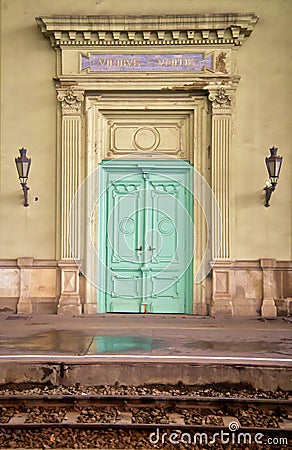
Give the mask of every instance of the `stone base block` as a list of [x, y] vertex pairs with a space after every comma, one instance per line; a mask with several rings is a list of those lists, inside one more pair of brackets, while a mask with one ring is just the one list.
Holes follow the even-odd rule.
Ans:
[[206, 304], [194, 303], [193, 308], [193, 314], [195, 315], [204, 316], [208, 315], [208, 309]]
[[20, 314], [31, 314], [32, 312], [32, 305], [31, 298], [29, 297], [20, 297], [17, 306], [17, 313]]
[[56, 314], [57, 312], [57, 308], [58, 302], [56, 298], [32, 298], [32, 314]]
[[58, 306], [57, 313], [61, 315], [81, 315], [82, 313], [82, 307], [79, 296], [69, 296], [67, 297], [63, 296], [65, 297], [60, 297]]
[[236, 298], [231, 302], [233, 302], [233, 306], [234, 316], [256, 316], [260, 315], [261, 305], [261, 301], [262, 300], [253, 298], [254, 299], [238, 298], [240, 299]]
[[280, 317], [285, 317], [289, 315], [289, 299], [275, 299], [275, 303], [277, 310], [277, 316]]
[[263, 301], [261, 309], [261, 316], [264, 318], [272, 318], [277, 317], [277, 309], [275, 303], [276, 302], [272, 299], [267, 299]]
[[217, 299], [213, 299], [210, 310], [210, 314], [213, 316], [220, 316], [229, 317], [234, 315], [234, 313], [232, 301], [230, 298], [215, 298]]

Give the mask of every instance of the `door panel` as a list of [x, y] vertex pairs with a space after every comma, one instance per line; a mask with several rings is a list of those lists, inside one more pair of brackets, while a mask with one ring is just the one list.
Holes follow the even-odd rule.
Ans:
[[177, 205], [178, 195], [173, 191], [169, 192], [168, 189], [173, 187], [169, 185], [169, 181], [166, 179], [164, 184], [160, 183], [151, 182], [152, 192], [152, 206], [151, 204], [152, 219], [151, 223], [152, 227], [153, 245], [156, 249], [153, 254], [153, 263], [163, 264], [164, 263], [170, 263], [174, 264], [177, 259], [177, 236], [178, 230], [176, 226], [178, 222], [177, 211]]
[[143, 217], [141, 217], [141, 197], [142, 193], [141, 186], [137, 182], [134, 186], [131, 181], [126, 180], [122, 183], [113, 183], [111, 193], [112, 197], [109, 201], [109, 211], [108, 223], [112, 224], [108, 231], [108, 238], [112, 251], [110, 254], [112, 265], [120, 264], [124, 267], [130, 267], [139, 262], [137, 253], [134, 251], [139, 242], [139, 233], [143, 224]]
[[192, 297], [192, 237], [193, 233], [192, 218], [191, 172], [187, 164], [177, 161], [172, 162], [157, 161], [150, 166], [144, 162], [112, 161], [101, 166], [103, 185], [106, 193], [103, 197], [105, 203], [101, 209], [106, 215], [100, 219], [100, 230], [104, 230], [105, 242], [100, 238], [100, 245], [106, 248], [105, 253], [106, 268], [103, 274], [105, 278], [104, 307], [105, 311], [114, 312], [191, 313]]
[[131, 174], [123, 177], [119, 174], [113, 174], [108, 174], [107, 205], [108, 216], [106, 221], [107, 225], [106, 242], [107, 246], [106, 257], [107, 269], [106, 310], [112, 312], [140, 312], [141, 284], [141, 253], [135, 249], [141, 245], [144, 228], [143, 217], [143, 181], [140, 174]]
[[152, 214], [152, 218], [151, 223], [152, 229], [154, 248], [149, 266], [151, 271], [151, 289], [149, 293], [148, 303], [148, 307], [151, 312], [185, 313], [187, 309], [186, 301], [187, 281], [185, 275], [185, 266], [187, 262], [186, 242], [191, 243], [191, 237], [188, 231], [188, 212], [186, 207], [186, 203], [189, 195], [188, 188], [187, 172], [180, 174], [164, 174], [150, 173], [149, 181], [152, 193], [151, 197], [152, 201], [150, 210]]

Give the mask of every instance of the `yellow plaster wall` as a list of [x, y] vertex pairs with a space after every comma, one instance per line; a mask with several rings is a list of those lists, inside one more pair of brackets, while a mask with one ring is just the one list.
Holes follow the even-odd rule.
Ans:
[[[149, 1], [126, 0], [119, 2], [111, 0], [1, 0], [1, 111], [0, 254], [1, 258], [14, 258], [22, 256], [32, 256], [36, 258], [57, 258], [56, 249], [57, 212], [56, 195], [56, 155], [57, 139], [56, 96], [52, 78], [55, 74], [55, 53], [36, 25], [35, 16], [51, 14], [182, 14], [253, 11], [261, 17], [252, 34], [238, 51], [238, 68], [241, 78], [238, 89], [231, 158], [232, 177], [231, 192], [232, 232], [232, 259], [253, 259], [264, 258], [291, 259], [291, 131], [289, 127], [291, 120], [291, 24], [292, 2], [288, 0], [207, 0], [171, 0]], [[284, 160], [279, 186], [271, 198], [271, 208], [264, 208], [262, 189], [267, 178], [264, 163], [264, 159], [272, 145], [278, 146]], [[28, 155], [33, 157], [29, 185], [30, 207], [22, 207], [22, 193], [18, 183], [14, 161], [21, 146], [28, 148]]]

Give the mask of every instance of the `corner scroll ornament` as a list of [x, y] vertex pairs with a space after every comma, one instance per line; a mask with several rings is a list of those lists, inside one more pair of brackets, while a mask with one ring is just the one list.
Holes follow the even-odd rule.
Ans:
[[213, 111], [220, 114], [221, 113], [230, 113], [231, 111], [231, 101], [232, 101], [231, 97], [228, 93], [224, 87], [220, 87], [216, 92], [210, 91], [208, 98], [212, 103], [212, 107]]
[[57, 99], [61, 102], [62, 108], [62, 112], [63, 114], [72, 115], [81, 114], [82, 112], [82, 103], [84, 99], [84, 92], [82, 91], [74, 91], [73, 88], [69, 88], [71, 89], [63, 90], [58, 90]]

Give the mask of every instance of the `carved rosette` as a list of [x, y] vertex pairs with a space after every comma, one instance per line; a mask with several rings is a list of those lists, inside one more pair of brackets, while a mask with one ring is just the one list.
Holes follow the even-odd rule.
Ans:
[[66, 90], [63, 89], [58, 91], [57, 95], [57, 99], [61, 102], [62, 108], [62, 113], [65, 115], [74, 115], [78, 114], [78, 115], [82, 113], [82, 105], [84, 98], [84, 92], [82, 91], [76, 91], [72, 89], [74, 88], [70, 88]]

